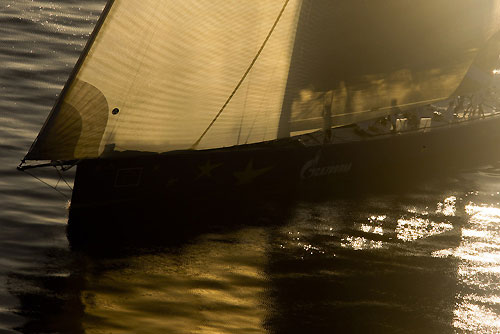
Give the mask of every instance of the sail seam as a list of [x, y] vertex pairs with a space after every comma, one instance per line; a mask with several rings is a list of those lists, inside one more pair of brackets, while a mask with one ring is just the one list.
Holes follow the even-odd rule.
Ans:
[[[143, 52], [141, 56], [140, 55], [141, 59], [136, 69], [133, 77], [130, 81], [129, 86], [125, 94], [121, 94], [124, 96], [123, 101], [121, 108], [123, 112], [119, 113], [115, 121], [112, 129], [107, 136], [106, 140], [104, 144], [108, 143], [115, 133], [120, 127], [119, 123], [120, 117], [127, 109], [127, 105], [130, 99], [130, 93], [132, 89], [136, 85], [139, 74], [144, 64], [144, 60], [146, 56], [150, 49], [152, 41], [154, 37], [158, 30], [157, 28], [161, 20], [157, 20], [155, 24], [149, 26], [147, 31], [144, 35], [148, 35], [150, 31], [152, 31], [147, 42], [145, 40], [144, 42], [146, 46], [142, 48]], [[160, 5], [165, 5], [159, 2], [155, 8], [153, 12], [158, 14]]]
[[260, 48], [247, 69], [242, 77], [224, 104], [211, 122], [201, 135], [192, 146], [191, 149], [195, 149], [214, 124], [225, 109], [234, 96], [253, 67], [263, 50], [275, 29], [281, 18], [290, 0], [285, 0], [284, 4], [277, 17], [274, 23], [266, 37]]

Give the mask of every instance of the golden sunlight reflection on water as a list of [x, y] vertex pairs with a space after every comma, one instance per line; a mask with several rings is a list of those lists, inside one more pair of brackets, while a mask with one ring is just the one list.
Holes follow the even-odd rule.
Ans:
[[383, 243], [382, 241], [378, 241], [370, 240], [364, 237], [360, 237], [346, 236], [342, 241], [341, 245], [342, 247], [351, 248], [355, 250], [376, 249], [381, 248], [383, 247]]
[[[354, 250], [376, 249], [380, 249], [384, 246], [383, 242], [379, 240], [370, 240], [369, 238], [358, 236], [345, 236], [341, 241], [341, 247], [346, 248], [350, 248]], [[386, 215], [373, 215], [368, 218], [366, 223], [355, 224], [355, 229], [363, 232], [369, 235], [377, 235], [384, 236], [384, 229], [383, 224], [387, 217]]]
[[[454, 229], [453, 224], [448, 221], [448, 217], [455, 216], [457, 198], [454, 196], [449, 196], [441, 202], [437, 203], [435, 212], [431, 215], [428, 208], [419, 209], [412, 207], [407, 209], [400, 217], [396, 219], [396, 225], [393, 229], [394, 223], [387, 219], [387, 215], [373, 215], [368, 217], [366, 222], [360, 223], [355, 223], [355, 231], [360, 231], [366, 234], [366, 236], [347, 235], [342, 238], [341, 243], [342, 247], [356, 250], [379, 249], [389, 245], [388, 242], [392, 240], [392, 234], [398, 240], [404, 242], [411, 242], [430, 237], [439, 235]], [[386, 241], [371, 239], [377, 236], [388, 236]]]
[[456, 211], [456, 196], [450, 196], [437, 204], [437, 208], [435, 211], [436, 215], [435, 217], [441, 221], [436, 221], [430, 218], [428, 210], [423, 210], [419, 211], [414, 208], [408, 209], [408, 213], [412, 216], [398, 219], [396, 231], [398, 239], [405, 242], [412, 241], [440, 234], [445, 232], [450, 231], [455, 227], [443, 218], [447, 217], [454, 216]]
[[442, 222], [435, 222], [428, 219], [417, 217], [412, 217], [408, 219], [399, 219], [397, 229], [396, 227], [397, 238], [403, 241], [412, 241], [434, 235], [440, 234], [453, 229], [453, 225], [448, 223]]
[[266, 298], [265, 287], [267, 283], [262, 270], [267, 260], [264, 245], [268, 244], [262, 230], [249, 228], [227, 236], [222, 240], [217, 237], [208, 235], [185, 247], [181, 252], [142, 255], [124, 260], [124, 267], [114, 264], [117, 268], [96, 274], [92, 272], [88, 277], [88, 288], [81, 293], [87, 316], [84, 325], [85, 333], [232, 333], [241, 332], [264, 333], [263, 323], [266, 310], [261, 306]]
[[[320, 261], [323, 275], [330, 275], [325, 281], [348, 275], [351, 271], [336, 265], [325, 271], [323, 266], [345, 260], [347, 268], [364, 257], [387, 261], [388, 269], [393, 263], [418, 263], [423, 259], [441, 259], [449, 265], [449, 275], [433, 273], [431, 262], [412, 273], [421, 276], [422, 281], [405, 281], [404, 285], [421, 287], [426, 294], [434, 291], [432, 285], [442, 285], [444, 300], [436, 297], [435, 304], [429, 303], [438, 310], [442, 302], [449, 307], [441, 311], [442, 321], [460, 333], [500, 333], [500, 318], [498, 314], [500, 303], [500, 208], [463, 201], [454, 196], [448, 196], [434, 204], [409, 206], [393, 215], [365, 211], [364, 216], [336, 225], [332, 214], [315, 216], [316, 224], [301, 216], [296, 222], [280, 227], [278, 235], [266, 228], [249, 228], [223, 235], [205, 235], [175, 251], [149, 255], [140, 255], [125, 259], [123, 266], [115, 262], [111, 267], [101, 272], [89, 270], [87, 288], [81, 293], [86, 315], [84, 325], [87, 333], [111, 332], [126, 333], [135, 328], [153, 333], [168, 332], [227, 333], [242, 332], [263, 333], [267, 331], [266, 322], [279, 300], [275, 300], [269, 292], [274, 280], [289, 282], [302, 277], [314, 277], [315, 271], [300, 272], [299, 268]], [[272, 262], [291, 261], [292, 265], [283, 273], [273, 271]], [[379, 305], [379, 297], [367, 298], [364, 291], [361, 300], [370, 299], [369, 305]], [[338, 306], [342, 298], [335, 295], [330, 302]], [[301, 288], [315, 291], [313, 286], [305, 285]], [[419, 297], [421, 292], [417, 290], [412, 296]], [[464, 215], [465, 221], [454, 217]], [[449, 284], [441, 281], [449, 277]], [[274, 290], [282, 291], [279, 284]]]
[[461, 229], [461, 244], [455, 249], [446, 249], [434, 252], [432, 256], [439, 257], [453, 256], [460, 261], [457, 270], [457, 275], [461, 288], [456, 297], [456, 307], [454, 311], [453, 326], [458, 330], [477, 333], [500, 333], [500, 317], [497, 310], [500, 305], [500, 208], [470, 202], [465, 207], [466, 213], [470, 215], [469, 223]]

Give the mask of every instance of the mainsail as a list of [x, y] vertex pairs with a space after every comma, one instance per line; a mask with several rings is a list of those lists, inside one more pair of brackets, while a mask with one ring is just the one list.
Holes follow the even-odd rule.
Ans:
[[338, 125], [349, 124], [388, 115], [396, 106], [398, 110], [412, 109], [446, 99], [455, 94], [471, 94], [488, 83], [492, 76], [492, 71], [498, 66], [500, 18], [500, 2], [496, 0], [436, 0], [414, 1], [389, 0], [369, 1], [361, 0], [331, 1], [304, 0], [294, 43], [294, 50], [280, 127], [280, 137], [286, 137], [292, 134], [321, 128], [323, 121], [322, 113], [325, 103], [325, 96], [333, 94], [332, 113], [332, 123]]
[[498, 33], [500, 29], [500, 0], [436, 0], [416, 1], [382, 0], [377, 1], [353, 0], [115, 0], [109, 2], [89, 46], [26, 158], [32, 160], [68, 160], [100, 157], [112, 151], [166, 152], [174, 150], [214, 148], [266, 141], [322, 128], [325, 103], [331, 108], [332, 123], [338, 126], [386, 115], [393, 109], [413, 108], [447, 98], [454, 94], [470, 94], [491, 77], [491, 72], [497, 64], [500, 47]]

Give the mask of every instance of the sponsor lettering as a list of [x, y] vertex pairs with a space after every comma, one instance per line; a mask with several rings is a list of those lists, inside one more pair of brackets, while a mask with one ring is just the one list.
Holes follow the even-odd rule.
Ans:
[[347, 173], [352, 169], [352, 163], [335, 164], [331, 165], [322, 166], [318, 166], [320, 157], [318, 154], [315, 158], [305, 163], [301, 171], [301, 178], [304, 179], [327, 176], [336, 174]]

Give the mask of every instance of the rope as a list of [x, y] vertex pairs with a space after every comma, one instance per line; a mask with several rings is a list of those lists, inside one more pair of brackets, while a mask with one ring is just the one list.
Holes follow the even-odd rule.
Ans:
[[65, 194], [55, 187], [51, 185], [45, 181], [31, 173], [25, 170], [23, 170], [23, 172], [31, 176], [39, 181], [57, 192], [67, 200], [70, 200], [70, 198]]
[[[56, 170], [60, 177], [60, 179], [62, 179], [71, 192], [72, 191], [74, 190], [72, 188], [65, 179], [63, 175], [60, 171], [56, 166], [54, 166]], [[57, 185], [56, 186], [57, 188]]]
[[247, 69], [243, 76], [238, 83], [226, 101], [217, 114], [205, 130], [197, 140], [192, 146], [191, 149], [196, 149], [196, 148], [209, 130], [210, 130], [213, 125], [222, 113], [231, 100], [238, 90], [250, 71], [253, 67], [271, 36], [283, 14], [290, 0], [286, 0], [279, 14], [260, 48]]
[[57, 188], [61, 180], [62, 176], [60, 174], [58, 181], [56, 183], [55, 188]]

